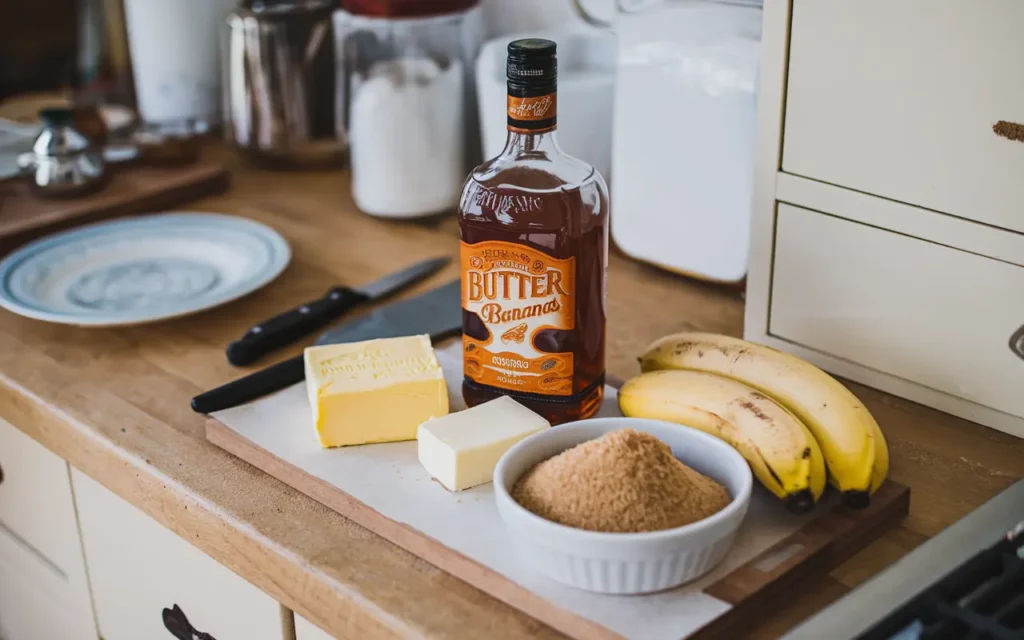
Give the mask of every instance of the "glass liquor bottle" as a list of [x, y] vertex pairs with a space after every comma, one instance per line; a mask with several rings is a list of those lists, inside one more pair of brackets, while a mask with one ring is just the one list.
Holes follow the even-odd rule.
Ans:
[[475, 169], [466, 182], [460, 202], [464, 382], [462, 394], [469, 407], [506, 394], [557, 424], [590, 416], [598, 410], [603, 396], [605, 365], [606, 286], [609, 210], [606, 182], [592, 166], [565, 153], [556, 141], [557, 73], [555, 42], [527, 38], [508, 44], [508, 138], [503, 152]]

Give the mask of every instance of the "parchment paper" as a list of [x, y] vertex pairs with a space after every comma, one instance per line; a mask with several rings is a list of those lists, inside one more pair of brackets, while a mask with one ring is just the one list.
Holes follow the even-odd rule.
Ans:
[[[666, 640], [684, 638], [731, 608], [729, 604], [700, 592], [704, 588], [801, 527], [809, 518], [790, 515], [771, 494], [756, 486], [749, 512], [732, 549], [720, 566], [700, 580], [663, 593], [639, 596], [613, 596], [594, 594], [564, 586], [529, 569], [509, 552], [512, 546], [496, 508], [490, 484], [452, 494], [431, 479], [418, 462], [415, 442], [390, 443], [323, 450], [316, 441], [304, 385], [298, 384], [254, 402], [212, 414], [220, 422], [274, 455], [333, 485], [392, 520], [405, 523], [499, 573], [558, 606], [604, 626], [631, 640]], [[460, 342], [438, 351], [448, 385], [452, 411], [466, 408], [460, 393], [462, 375]], [[615, 388], [608, 387], [599, 417], [619, 416]]]

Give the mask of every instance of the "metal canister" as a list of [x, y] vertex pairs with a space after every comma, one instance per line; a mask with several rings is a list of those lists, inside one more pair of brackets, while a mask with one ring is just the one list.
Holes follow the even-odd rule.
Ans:
[[81, 132], [74, 128], [75, 110], [68, 108], [51, 108], [41, 110], [39, 114], [43, 129], [33, 144], [32, 151], [18, 156], [18, 163], [22, 173], [28, 176], [30, 187], [35, 194], [43, 197], [66, 198], [87, 195], [100, 189], [107, 183], [108, 175], [101, 148]]
[[228, 142], [245, 151], [255, 158], [283, 164], [304, 166], [337, 163], [344, 155], [347, 145], [344, 127], [335, 114], [335, 63], [332, 13], [336, 3], [328, 0], [250, 0], [228, 15], [223, 42], [224, 131]]

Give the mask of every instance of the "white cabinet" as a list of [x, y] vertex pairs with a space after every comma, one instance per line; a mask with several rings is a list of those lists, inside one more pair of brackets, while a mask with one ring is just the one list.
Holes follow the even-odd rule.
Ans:
[[8, 423], [0, 419], [0, 638], [7, 640], [32, 640], [49, 639], [74, 640], [97, 639], [90, 599], [67, 463]]
[[1024, 42], [1019, 27], [1024, 21], [1024, 1], [1011, 0], [793, 0], [782, 167], [783, 171], [1012, 230], [1024, 232], [1024, 144], [995, 135], [992, 127], [1001, 121], [1018, 124], [1024, 132], [1024, 87], [1019, 66], [1024, 59]]
[[286, 640], [283, 629], [291, 629], [291, 612], [284, 609], [273, 599], [84, 474], [73, 469], [72, 476], [79, 513], [84, 551], [89, 570], [99, 632], [105, 640], [133, 640], [171, 638], [164, 621], [166, 608], [171, 618], [169, 622], [181, 624], [180, 615], [171, 613], [176, 605], [195, 629], [219, 640]]
[[1024, 58], [1024, 42], [1018, 28], [1024, 21], [1022, 0], [765, 0], [758, 110], [758, 141], [744, 334], [749, 339], [794, 353], [833, 373], [1024, 438], [1024, 143], [994, 133], [997, 122], [1015, 123], [1024, 133], [1024, 86], [1018, 66]]
[[295, 624], [296, 640], [334, 640], [334, 636], [332, 636], [298, 614], [295, 614]]
[[1009, 348], [1010, 337], [1024, 324], [1024, 268], [1007, 263], [789, 205], [779, 203], [770, 325], [771, 334], [894, 376], [912, 380], [936, 390], [1024, 418], [1024, 361]]

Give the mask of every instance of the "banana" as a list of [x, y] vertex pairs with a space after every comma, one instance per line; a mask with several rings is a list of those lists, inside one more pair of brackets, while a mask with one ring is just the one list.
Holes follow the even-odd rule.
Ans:
[[719, 438], [733, 446], [749, 463], [756, 477], [795, 513], [808, 512], [822, 495], [826, 481], [826, 468], [822, 452], [813, 436], [798, 418], [759, 391], [737, 381], [721, 376], [693, 371], [657, 371], [642, 374], [626, 382], [618, 396], [620, 408], [624, 415], [669, 421], [693, 427]]
[[873, 495], [884, 482], [887, 477], [889, 470], [889, 453], [887, 444], [883, 434], [876, 421], [874, 424], [873, 437], [875, 453], [875, 458], [872, 473], [870, 492]]
[[702, 371], [722, 375], [745, 383], [769, 396], [800, 418], [815, 437], [824, 454], [830, 483], [842, 492], [844, 505], [860, 509], [868, 504], [870, 494], [882, 484], [888, 471], [888, 452], [881, 431], [871, 414], [848, 389], [820, 369], [796, 357], [765, 346], [726, 336], [703, 333], [681, 333], [662, 338], [651, 345], [640, 358], [641, 370], [680, 369]]

